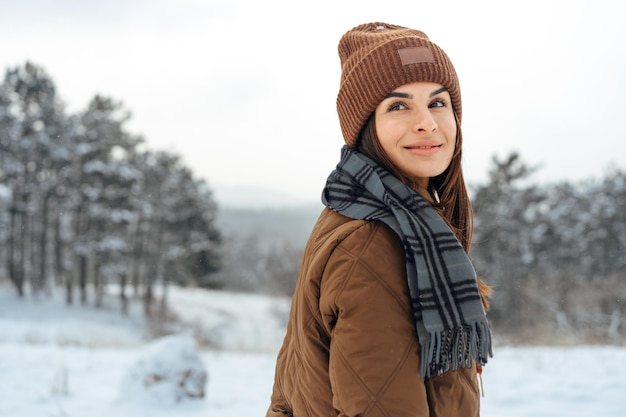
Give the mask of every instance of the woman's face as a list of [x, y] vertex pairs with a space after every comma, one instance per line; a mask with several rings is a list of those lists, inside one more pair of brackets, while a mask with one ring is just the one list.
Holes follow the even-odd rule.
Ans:
[[376, 132], [381, 145], [389, 158], [397, 168], [407, 176], [416, 179], [420, 188], [427, 188], [429, 179], [443, 173], [449, 165], [455, 150], [457, 127], [449, 93], [442, 85], [428, 82], [417, 82], [400, 86], [388, 95], [377, 107], [375, 111]]

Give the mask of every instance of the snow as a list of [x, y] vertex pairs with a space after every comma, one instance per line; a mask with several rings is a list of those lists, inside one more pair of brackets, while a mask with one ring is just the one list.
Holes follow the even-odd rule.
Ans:
[[[133, 417], [264, 416], [272, 387], [276, 352], [282, 339], [288, 300], [252, 295], [172, 288], [168, 298], [185, 326], [177, 335], [152, 340], [148, 339], [147, 325], [138, 308], [132, 308], [130, 318], [124, 318], [115, 310], [63, 305], [61, 297], [17, 300], [11, 288], [0, 283], [0, 417], [111, 417]], [[482, 402], [482, 417], [588, 417], [592, 416], [621, 417], [626, 415], [626, 378], [621, 366], [626, 360], [626, 348], [616, 346], [527, 347], [495, 346], [495, 356], [485, 368], [483, 376], [485, 396]], [[128, 385], [128, 376], [138, 369], [154, 369], [146, 365], [155, 360], [166, 363], [159, 366], [169, 369], [187, 363], [194, 369], [205, 369], [208, 375], [203, 399], [174, 399], [166, 393], [160, 397]], [[192, 330], [203, 343], [195, 344], [187, 337]], [[176, 350], [182, 352], [178, 360], [173, 354]]]
[[196, 348], [196, 342], [190, 333], [182, 333], [163, 337], [149, 343], [137, 352], [135, 364], [128, 370], [123, 378], [120, 389], [120, 399], [124, 402], [145, 402], [149, 403], [158, 402], [165, 404], [172, 404], [191, 398], [201, 398], [205, 397], [206, 384], [208, 377], [206, 367]]

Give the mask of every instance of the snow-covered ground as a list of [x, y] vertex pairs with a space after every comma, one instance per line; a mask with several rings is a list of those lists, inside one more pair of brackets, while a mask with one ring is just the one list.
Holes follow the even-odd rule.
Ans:
[[[66, 307], [57, 299], [17, 300], [7, 285], [0, 284], [0, 417], [135, 417], [264, 416], [267, 407], [273, 379], [275, 355], [284, 332], [284, 316], [289, 300], [208, 291], [173, 289], [169, 301], [177, 307], [177, 313], [204, 342], [221, 347], [197, 351], [209, 375], [204, 399], [175, 402], [147, 396], [130, 396], [125, 390], [124, 378], [146, 351], [147, 339], [144, 321], [139, 314], [123, 319], [117, 311], [96, 310], [90, 307]], [[622, 364], [626, 363], [626, 348], [606, 346], [598, 347], [584, 346], [563, 348], [545, 347], [522, 348], [499, 346], [484, 373], [485, 398], [482, 403], [482, 416], [501, 417], [626, 417], [626, 376]]]

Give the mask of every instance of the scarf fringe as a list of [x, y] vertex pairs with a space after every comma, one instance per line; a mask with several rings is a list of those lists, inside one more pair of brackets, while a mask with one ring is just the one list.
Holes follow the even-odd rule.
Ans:
[[458, 327], [454, 329], [438, 331], [429, 333], [427, 343], [422, 343], [420, 369], [420, 375], [422, 379], [434, 376], [439, 376], [448, 371], [454, 371], [460, 368], [470, 368], [474, 366], [484, 366], [487, 362], [489, 357], [493, 357], [490, 326], [485, 319], [477, 322]]

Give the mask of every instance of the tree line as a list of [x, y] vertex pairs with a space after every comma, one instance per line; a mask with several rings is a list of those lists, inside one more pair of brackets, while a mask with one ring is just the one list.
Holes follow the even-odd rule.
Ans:
[[602, 178], [571, 183], [566, 181], [550, 184], [539, 184], [532, 181], [537, 170], [525, 164], [518, 153], [512, 153], [506, 157], [499, 159], [494, 156], [487, 183], [474, 188], [472, 197], [475, 213], [475, 230], [471, 254], [480, 274], [496, 290], [490, 315], [499, 333], [513, 342], [551, 341], [555, 343], [572, 342], [602, 342], [623, 343], [625, 339], [626, 297], [626, 172], [616, 167], [608, 168]]
[[147, 315], [154, 307], [156, 284], [161, 304], [165, 303], [168, 283], [211, 286], [211, 275], [221, 267], [218, 252], [220, 235], [215, 225], [216, 207], [211, 190], [205, 182], [194, 177], [179, 156], [166, 152], [145, 150], [143, 138], [129, 133], [125, 125], [131, 115], [121, 102], [99, 95], [94, 96], [83, 111], [68, 115], [50, 76], [40, 67], [29, 62], [23, 66], [7, 69], [0, 90], [0, 278], [7, 277], [21, 296], [27, 283], [35, 295], [47, 292], [55, 285], [64, 287], [66, 302], [71, 304], [77, 296], [84, 304], [92, 287], [96, 306], [101, 305], [106, 286], [113, 283], [119, 288], [123, 312], [128, 310], [129, 297], [140, 297]]

